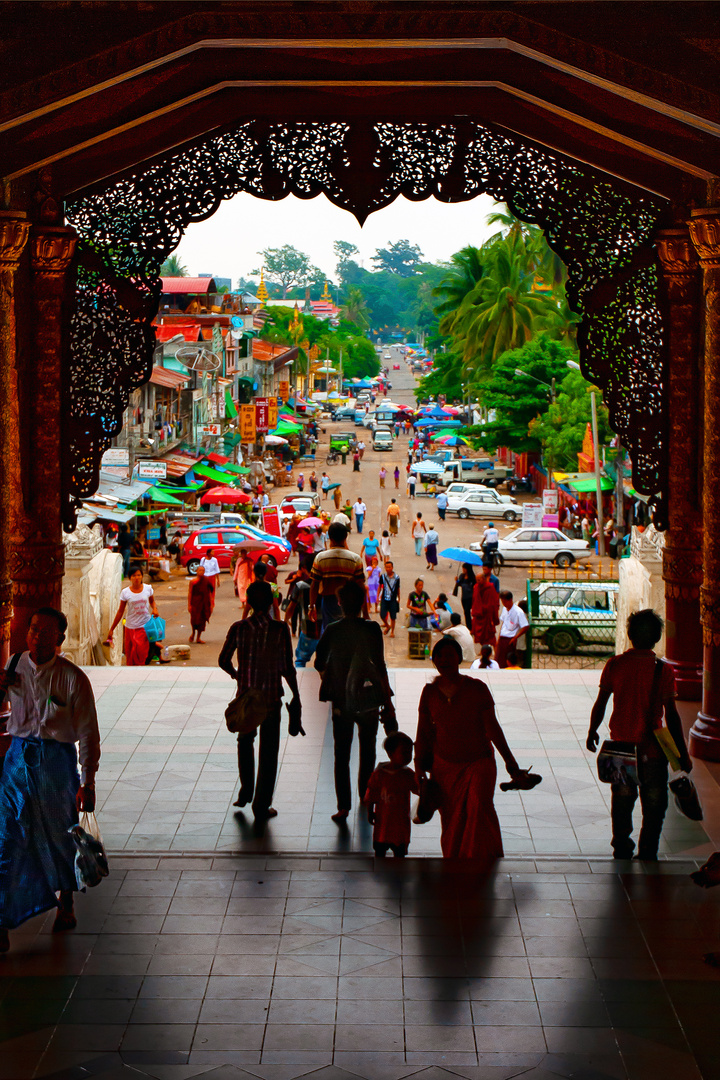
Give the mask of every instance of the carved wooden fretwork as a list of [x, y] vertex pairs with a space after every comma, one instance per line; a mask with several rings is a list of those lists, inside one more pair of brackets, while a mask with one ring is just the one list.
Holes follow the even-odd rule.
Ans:
[[[96, 489], [101, 454], [119, 429], [129, 393], [149, 377], [154, 337], [150, 324], [159, 304], [159, 266], [178, 244], [187, 225], [210, 217], [221, 201], [243, 191], [273, 201], [290, 194], [309, 199], [321, 193], [362, 220], [400, 195], [417, 201], [433, 196], [444, 202], [466, 201], [484, 192], [508, 204], [519, 217], [543, 228], [550, 245], [568, 266], [568, 301], [582, 319], [578, 336], [583, 372], [601, 387], [616, 431], [633, 458], [633, 485], [652, 496], [666, 489], [664, 362], [654, 236], [664, 205], [660, 199], [604, 178], [557, 155], [466, 120], [436, 126], [419, 123], [275, 123], [254, 121], [206, 140], [66, 207], [66, 215], [81, 237], [78, 300], [72, 343], [72, 425], [67, 446], [69, 483], [66, 527], [71, 527], [78, 502]], [[658, 504], [655, 524], [664, 528], [664, 513]]]

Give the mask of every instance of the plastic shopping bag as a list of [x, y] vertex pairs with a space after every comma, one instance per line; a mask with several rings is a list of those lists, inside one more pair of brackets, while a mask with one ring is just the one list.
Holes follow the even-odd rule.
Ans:
[[81, 816], [80, 823], [74, 826], [69, 830], [73, 838], [76, 848], [74, 864], [77, 884], [80, 890], [98, 885], [102, 879], [109, 874], [107, 858], [95, 814], [89, 814], [84, 812]]

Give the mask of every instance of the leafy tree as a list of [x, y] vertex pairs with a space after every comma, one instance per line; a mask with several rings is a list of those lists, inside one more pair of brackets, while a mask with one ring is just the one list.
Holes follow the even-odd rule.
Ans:
[[609, 441], [613, 434], [610, 428], [608, 410], [602, 402], [600, 391], [587, 382], [578, 371], [570, 371], [560, 383], [556, 400], [543, 415], [532, 420], [529, 426], [530, 435], [540, 441], [544, 448], [546, 459], [552, 463], [553, 468], [568, 471], [577, 471], [577, 455], [581, 451], [588, 424], [591, 420], [591, 392], [595, 389], [597, 396], [598, 436], [600, 443]]
[[390, 244], [386, 249], [377, 249], [371, 261], [378, 271], [388, 271], [401, 277], [408, 277], [416, 273], [418, 265], [422, 259], [422, 252], [417, 245], [412, 245], [406, 238]]
[[[289, 290], [296, 286], [303, 286], [314, 278], [320, 272], [311, 265], [307, 256], [288, 244], [278, 248], [265, 249], [259, 253], [263, 256], [266, 277], [270, 280], [278, 283], [282, 291], [282, 299], [286, 298]], [[259, 275], [259, 268], [251, 272]]]
[[[577, 352], [544, 334], [520, 348], [503, 353], [496, 361], [491, 374], [477, 389], [480, 404], [492, 411], [493, 420], [480, 428], [471, 428], [471, 432], [479, 436], [484, 447], [492, 449], [498, 446], [507, 446], [518, 452], [541, 450], [541, 439], [531, 428], [532, 422], [546, 414], [550, 406], [552, 380], [557, 384], [568, 375], [568, 360], [576, 361]], [[519, 376], [518, 371], [526, 373]]]
[[431, 396], [445, 395], [448, 401], [462, 400], [464, 396], [463, 377], [463, 361], [462, 354], [452, 350], [438, 352], [435, 356], [433, 366], [429, 373], [421, 378], [415, 390], [417, 400]]
[[345, 302], [340, 310], [340, 317], [344, 320], [353, 324], [361, 330], [367, 329], [370, 325], [369, 312], [368, 305], [360, 288], [356, 287], [350, 287], [347, 292]]
[[[348, 378], [377, 375], [380, 365], [376, 352], [370, 341], [351, 323], [342, 320], [337, 328], [332, 327], [328, 322], [309, 315], [303, 315], [303, 333], [310, 345], [317, 345], [321, 356], [328, 356], [334, 366], [338, 366], [342, 353], [343, 375]], [[272, 308], [272, 318], [267, 321], [262, 332], [263, 339], [292, 347], [293, 341], [289, 328], [294, 312], [294, 306]], [[305, 351], [301, 349], [299, 371], [306, 372], [307, 358]]]
[[160, 270], [160, 276], [165, 277], [184, 277], [188, 276], [188, 270], [180, 261], [179, 256], [175, 255], [170, 255], [162, 264]]
[[336, 269], [339, 277], [342, 278], [346, 264], [351, 261], [353, 256], [359, 253], [357, 246], [347, 241], [334, 241], [333, 248], [337, 260]]

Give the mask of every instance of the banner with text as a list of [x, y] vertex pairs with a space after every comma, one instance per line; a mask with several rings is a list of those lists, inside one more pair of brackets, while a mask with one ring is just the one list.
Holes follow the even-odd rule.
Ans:
[[242, 442], [251, 443], [255, 442], [256, 432], [256, 427], [255, 420], [256, 416], [254, 404], [240, 405], [240, 433]]
[[266, 433], [269, 429], [269, 400], [266, 398], [255, 398], [255, 425], [257, 433]]

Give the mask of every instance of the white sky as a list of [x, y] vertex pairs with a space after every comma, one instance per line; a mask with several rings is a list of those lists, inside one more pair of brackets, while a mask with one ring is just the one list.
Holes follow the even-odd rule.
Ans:
[[415, 203], [400, 197], [387, 207], [370, 215], [362, 229], [351, 214], [333, 205], [323, 195], [311, 200], [301, 200], [291, 195], [275, 203], [241, 193], [221, 205], [213, 217], [188, 228], [176, 252], [192, 277], [204, 272], [219, 277], [231, 277], [234, 287], [239, 276], [247, 276], [261, 264], [260, 250], [289, 244], [308, 255], [312, 263], [334, 279], [336, 260], [332, 247], [335, 240], [349, 241], [359, 247], [358, 261], [369, 270], [373, 269], [371, 258], [376, 250], [400, 239], [419, 245], [427, 262], [447, 261], [453, 253], [469, 243], [477, 246], [498, 227], [487, 228], [485, 220], [496, 204], [488, 195], [467, 202], [447, 204], [430, 199]]

